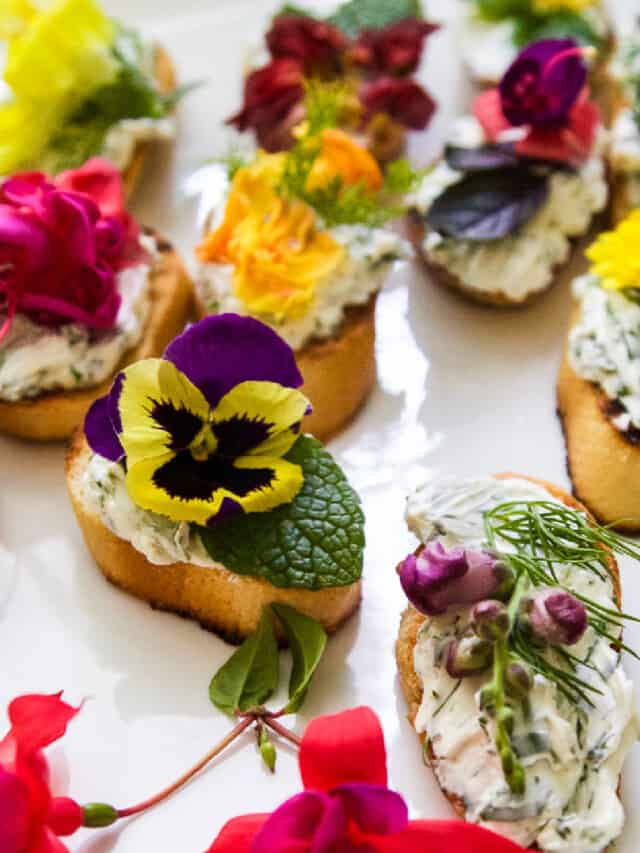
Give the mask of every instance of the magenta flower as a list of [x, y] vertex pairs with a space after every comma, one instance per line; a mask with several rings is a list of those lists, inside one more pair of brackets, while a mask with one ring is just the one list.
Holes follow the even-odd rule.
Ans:
[[585, 632], [588, 624], [588, 617], [585, 605], [568, 592], [559, 588], [553, 588], [545, 590], [523, 602], [523, 620], [537, 639], [556, 645], [574, 645], [581, 639]]
[[513, 582], [513, 573], [507, 565], [488, 552], [468, 550], [459, 545], [447, 552], [440, 542], [431, 542], [416, 555], [411, 553], [404, 561], [400, 568], [400, 581], [406, 595], [415, 608], [426, 615], [442, 614], [451, 606], [474, 604], [487, 598], [501, 597], [511, 589]]

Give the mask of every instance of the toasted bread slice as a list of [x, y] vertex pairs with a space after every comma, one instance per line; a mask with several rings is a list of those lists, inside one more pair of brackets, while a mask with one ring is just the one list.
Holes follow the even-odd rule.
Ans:
[[286, 604], [320, 622], [328, 632], [334, 632], [357, 608], [361, 599], [361, 580], [347, 586], [315, 590], [279, 588], [264, 580], [237, 574], [220, 565], [205, 567], [184, 563], [159, 566], [151, 563], [127, 541], [116, 536], [88, 506], [84, 497], [83, 479], [91, 453], [82, 431], [78, 430], [72, 439], [66, 460], [66, 480], [73, 507], [88, 548], [104, 576], [117, 586], [148, 602], [154, 608], [174, 612], [196, 620], [206, 629], [214, 631], [230, 642], [238, 643], [256, 630], [264, 606], [274, 602]]
[[[151, 273], [151, 309], [143, 337], [138, 346], [125, 354], [117, 370], [140, 359], [161, 355], [170, 341], [182, 331], [192, 312], [193, 298], [193, 288], [182, 262], [169, 243], [159, 240], [158, 245], [160, 255]], [[57, 441], [68, 439], [79, 424], [93, 401], [109, 392], [113, 380], [112, 376], [98, 385], [74, 391], [67, 390], [47, 392], [35, 398], [9, 402], [0, 401], [0, 432], [39, 442]]]
[[[304, 429], [324, 442], [334, 436], [352, 420], [366, 401], [375, 384], [376, 378], [375, 347], [375, 308], [377, 295], [373, 295], [366, 305], [348, 308], [341, 326], [330, 339], [311, 342], [295, 353], [297, 363], [304, 380], [303, 390], [313, 405], [313, 412], [305, 419]], [[208, 313], [200, 302], [196, 308], [200, 319]]]
[[[567, 452], [567, 465], [575, 494], [602, 524], [613, 524], [617, 529], [628, 532], [640, 532], [640, 446], [632, 443], [611, 421], [607, 411], [608, 401], [606, 395], [595, 385], [577, 375], [570, 366], [566, 351], [559, 372], [557, 391], [558, 412], [563, 428]], [[573, 320], [578, 319], [576, 309]]]
[[[413, 727], [422, 702], [423, 686], [414, 668], [414, 651], [420, 629], [427, 618], [416, 610], [413, 606], [409, 605], [402, 616], [396, 646], [396, 658], [402, 691], [408, 706], [408, 719]], [[529, 481], [546, 489], [552, 497], [562, 501], [568, 507], [586, 511], [584, 506], [557, 486], [539, 479], [512, 473], [497, 474], [498, 480], [516, 477]], [[619, 570], [614, 557], [609, 555], [609, 566], [614, 586], [614, 592], [617, 603], [621, 607], [621, 591]], [[428, 741], [428, 733], [419, 734], [425, 755], [433, 771], [438, 759]], [[464, 802], [449, 791], [442, 790], [458, 815], [463, 819], [465, 815]]]
[[[130, 198], [133, 194], [140, 179], [144, 168], [145, 160], [151, 142], [143, 142], [137, 144], [131, 161], [123, 173], [123, 181], [126, 197]], [[174, 91], [177, 83], [175, 69], [170, 56], [163, 48], [157, 48], [155, 58], [155, 74], [158, 87], [162, 94], [168, 94]]]

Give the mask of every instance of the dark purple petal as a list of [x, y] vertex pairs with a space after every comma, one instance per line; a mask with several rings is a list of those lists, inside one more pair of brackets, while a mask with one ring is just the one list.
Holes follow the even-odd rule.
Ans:
[[225, 497], [222, 502], [217, 514], [208, 519], [206, 526], [213, 529], [231, 518], [244, 512], [243, 508], [239, 503], [228, 497]]
[[341, 785], [331, 791], [330, 795], [340, 800], [347, 818], [355, 822], [363, 833], [384, 836], [399, 832], [404, 829], [408, 822], [408, 809], [402, 797], [397, 793], [383, 786], [361, 783]]
[[213, 409], [226, 393], [241, 382], [250, 380], [275, 382], [287, 387], [296, 388], [302, 385], [303, 381], [295, 362], [293, 351], [274, 331], [254, 318], [230, 314], [221, 314], [208, 317], [191, 326], [171, 343], [164, 356], [172, 362], [201, 390]]
[[347, 827], [347, 821], [340, 801], [318, 792], [306, 791], [291, 798], [273, 812], [255, 838], [252, 845], [252, 853], [283, 853], [290, 850], [310, 851], [308, 853], [330, 853], [334, 844], [340, 839]]
[[521, 52], [505, 74], [500, 84], [500, 94], [503, 114], [513, 126], [529, 125], [538, 128], [561, 128], [568, 123], [570, 113], [586, 83], [587, 68], [577, 44], [572, 39], [551, 39], [535, 42]]
[[84, 425], [84, 429], [88, 443], [92, 450], [99, 455], [112, 461], [117, 462], [123, 458], [124, 452], [115, 429], [109, 415], [109, 396], [104, 396], [93, 403], [86, 415]]
[[124, 382], [125, 376], [122, 371], [116, 376], [109, 394], [108, 410], [109, 416], [114, 428], [118, 434], [122, 432], [122, 426], [119, 408], [119, 402]]

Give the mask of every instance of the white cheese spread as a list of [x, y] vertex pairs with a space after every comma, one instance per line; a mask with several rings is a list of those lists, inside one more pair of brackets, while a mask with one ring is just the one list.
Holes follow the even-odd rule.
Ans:
[[157, 119], [149, 118], [124, 119], [113, 125], [108, 131], [103, 143], [101, 155], [112, 162], [118, 170], [123, 171], [129, 166], [132, 160], [137, 146], [148, 142], [161, 141], [172, 141], [176, 134], [176, 123], [173, 117], [169, 116]]
[[[411, 248], [407, 242], [391, 230], [360, 225], [344, 225], [327, 229], [332, 238], [345, 248], [345, 257], [338, 269], [326, 280], [317, 286], [314, 300], [303, 316], [292, 319], [285, 319], [266, 313], [255, 314], [256, 318], [269, 325], [295, 350], [299, 350], [312, 340], [331, 338], [338, 330], [348, 308], [366, 304], [381, 287], [393, 261], [411, 257]], [[211, 313], [233, 312], [246, 315], [250, 309], [236, 296], [233, 280], [233, 266], [208, 263], [201, 265], [196, 281], [196, 289], [206, 310]], [[223, 218], [230, 183], [224, 178], [224, 167], [208, 170], [210, 187], [202, 192], [208, 203], [207, 228], [215, 228]]]
[[[544, 290], [552, 283], [555, 267], [567, 261], [571, 252], [571, 240], [586, 233], [594, 215], [606, 206], [608, 195], [604, 164], [598, 149], [576, 172], [557, 170], [549, 178], [549, 198], [535, 216], [515, 233], [496, 241], [479, 241], [457, 240], [428, 229], [423, 244], [424, 253], [429, 261], [444, 267], [467, 288], [486, 293], [502, 293], [512, 302], [521, 302], [530, 295]], [[410, 200], [416, 211], [424, 215], [446, 188], [464, 177], [442, 161], [426, 176]], [[454, 142], [471, 147], [477, 145], [482, 132], [479, 123], [471, 117], [466, 117], [456, 126]]]
[[624, 408], [624, 412], [613, 419], [613, 423], [624, 432], [632, 426], [640, 429], [640, 304], [628, 298], [623, 291], [604, 290], [597, 275], [587, 275], [576, 279], [573, 285], [574, 296], [580, 301], [580, 318], [569, 335], [569, 361], [574, 372], [583, 378], [598, 385], [608, 398], [618, 401]]
[[114, 373], [124, 353], [138, 344], [143, 335], [150, 309], [150, 281], [151, 265], [158, 252], [153, 238], [142, 236], [141, 241], [152, 260], [123, 270], [118, 275], [118, 287], [122, 299], [115, 328], [107, 331], [93, 330], [79, 324], [71, 323], [56, 327], [43, 326], [21, 314], [15, 315], [8, 333], [0, 344], [0, 400], [11, 401], [34, 398], [46, 392], [61, 390], [76, 390], [97, 385]]
[[[625, 815], [617, 795], [618, 779], [626, 754], [637, 739], [640, 729], [634, 706], [633, 687], [621, 665], [618, 653], [590, 627], [571, 653], [589, 662], [592, 668], [579, 664], [575, 674], [602, 692], [590, 694], [595, 707], [571, 705], [546, 678], [536, 675], [530, 698], [531, 716], [518, 712], [512, 742], [526, 773], [526, 793], [519, 798], [506, 785], [495, 747], [493, 721], [479, 706], [479, 690], [489, 681], [489, 674], [454, 681], [436, 661], [443, 642], [463, 632], [469, 622], [469, 608], [456, 608], [441, 616], [428, 618], [419, 633], [414, 655], [414, 667], [425, 691], [415, 725], [417, 732], [427, 734], [435, 758], [434, 769], [442, 789], [463, 800], [466, 819], [510, 838], [524, 847], [536, 845], [549, 853], [601, 853], [621, 833]], [[505, 501], [554, 500], [545, 489], [518, 479], [499, 480], [489, 479], [466, 481], [443, 481], [423, 487], [409, 499], [407, 514], [409, 526], [424, 542], [437, 538], [448, 547], [458, 544], [476, 548], [484, 542], [483, 513]], [[557, 566], [561, 584], [609, 608], [615, 598], [611, 582], [577, 566]], [[502, 551], [510, 547], [500, 541]]]

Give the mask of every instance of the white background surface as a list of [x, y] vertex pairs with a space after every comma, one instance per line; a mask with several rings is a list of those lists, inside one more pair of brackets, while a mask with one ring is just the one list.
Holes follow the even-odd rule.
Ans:
[[[568, 487], [562, 438], [555, 414], [554, 382], [563, 341], [569, 297], [566, 281], [524, 313], [502, 313], [474, 307], [434, 287], [417, 265], [393, 274], [378, 307], [378, 388], [362, 416], [332, 447], [363, 497], [368, 528], [363, 609], [330, 644], [301, 717], [289, 720], [300, 732], [309, 717], [366, 702], [380, 714], [387, 738], [391, 785], [405, 794], [414, 816], [449, 816], [450, 810], [422, 762], [417, 740], [407, 723], [394, 667], [393, 646], [403, 599], [392, 567], [414, 545], [403, 523], [404, 496], [419, 480], [441, 473], [478, 476], [504, 469], [541, 476]], [[83, 802], [105, 801], [121, 807], [135, 803], [169, 783], [210, 748], [231, 726], [207, 701], [209, 677], [232, 651], [217, 638], [184, 619], [156, 612], [108, 585], [92, 564], [76, 527], [63, 484], [63, 447], [38, 447], [0, 438], [0, 542], [16, 559], [0, 556], [0, 710], [17, 693], [65, 691], [70, 701], [89, 699], [61, 746], [50, 750], [58, 788]], [[182, 198], [183, 181], [208, 158], [226, 151], [231, 136], [221, 121], [239, 105], [242, 67], [251, 45], [259, 43], [268, 11], [276, 5], [268, 0], [110, 0], [108, 11], [157, 35], [175, 57], [182, 80], [206, 78], [207, 82], [181, 109], [179, 139], [174, 151], [160, 153], [152, 159], [134, 208], [139, 218], [167, 233], [190, 261], [197, 238], [193, 206]], [[249, 737], [180, 794], [151, 813], [110, 830], [83, 831], [68, 841], [74, 853], [202, 853], [227, 818], [244, 812], [269, 810], [300, 789], [295, 755], [285, 746], [280, 751], [277, 775], [273, 779], [262, 770]], [[442, 109], [428, 133], [412, 140], [414, 160], [428, 163], [452, 115], [464, 109], [469, 93], [456, 54], [454, 30], [430, 38], [423, 72]], [[628, 761], [623, 788], [629, 817], [621, 852], [640, 850], [640, 818], [632, 808], [640, 793], [640, 750]], [[640, 566], [622, 566], [627, 609], [640, 613]], [[450, 17], [455, 3], [432, 0], [430, 10], [435, 17]], [[640, 629], [630, 627], [627, 641], [640, 649]], [[640, 8], [640, 0], [629, 0], [626, 11]], [[640, 668], [629, 661], [630, 670], [640, 682]]]

